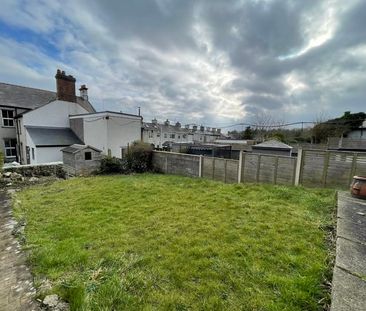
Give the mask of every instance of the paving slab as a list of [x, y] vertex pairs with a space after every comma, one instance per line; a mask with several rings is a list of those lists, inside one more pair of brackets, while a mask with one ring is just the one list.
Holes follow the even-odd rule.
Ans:
[[331, 311], [366, 311], [366, 201], [354, 198], [347, 192], [338, 192], [336, 254], [335, 265], [333, 273]]
[[355, 242], [339, 237], [337, 241], [336, 251], [337, 257], [337, 267], [341, 268], [356, 276], [363, 278], [366, 282], [366, 267], [365, 263], [366, 253], [366, 245]]
[[334, 269], [333, 280], [333, 289], [337, 289], [332, 291], [332, 304], [331, 311], [366, 311], [366, 282], [359, 278], [352, 275], [337, 267]]
[[366, 240], [366, 224], [359, 223], [350, 221], [346, 219], [338, 218], [337, 223], [337, 235], [338, 237], [342, 237], [346, 239], [352, 240], [360, 243], [364, 243]]

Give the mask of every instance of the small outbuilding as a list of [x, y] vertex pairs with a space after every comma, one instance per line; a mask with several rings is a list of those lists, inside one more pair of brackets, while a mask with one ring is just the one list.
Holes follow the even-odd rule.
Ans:
[[257, 153], [273, 155], [291, 156], [293, 147], [281, 142], [277, 140], [269, 140], [262, 143], [255, 145], [252, 146], [252, 149], [253, 153]]
[[100, 168], [102, 156], [102, 151], [94, 147], [87, 145], [74, 144], [72, 145], [61, 149], [63, 156], [64, 169], [68, 174], [73, 175], [88, 175], [96, 171]]

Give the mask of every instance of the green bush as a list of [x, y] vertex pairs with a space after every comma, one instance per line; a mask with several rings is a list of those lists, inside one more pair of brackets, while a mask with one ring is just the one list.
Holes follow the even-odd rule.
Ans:
[[4, 161], [4, 157], [2, 152], [0, 152], [0, 172], [2, 170]]
[[122, 173], [124, 173], [127, 171], [125, 162], [115, 157], [108, 156], [103, 158], [102, 157], [100, 171], [103, 174]]
[[153, 148], [150, 144], [138, 141], [134, 141], [129, 148], [126, 158], [129, 171], [139, 173], [150, 171], [152, 168], [152, 152]]

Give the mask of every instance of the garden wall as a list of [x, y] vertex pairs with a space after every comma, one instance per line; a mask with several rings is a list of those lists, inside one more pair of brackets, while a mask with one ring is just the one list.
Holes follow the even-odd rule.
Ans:
[[311, 150], [299, 150], [297, 158], [291, 157], [250, 153], [241, 152], [239, 160], [225, 159], [159, 151], [154, 151], [153, 156], [153, 166], [160, 171], [165, 173], [196, 177], [201, 177], [221, 181], [228, 183], [253, 182], [292, 185], [301, 185], [315, 187], [348, 188], [354, 175], [361, 175], [366, 176], [366, 153]]
[[28, 165], [23, 165], [3, 168], [3, 173], [8, 172], [14, 172], [26, 177], [31, 177], [50, 176], [54, 176], [62, 178], [65, 177], [65, 172], [63, 168], [63, 164], [61, 162], [59, 163], [50, 164]]

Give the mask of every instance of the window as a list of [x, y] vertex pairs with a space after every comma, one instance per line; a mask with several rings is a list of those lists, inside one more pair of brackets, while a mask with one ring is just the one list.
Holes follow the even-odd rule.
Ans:
[[90, 152], [85, 152], [84, 157], [85, 155], [85, 160], [92, 160], [92, 153]]
[[183, 134], [183, 138], [186, 138], [188, 136], [185, 134]]
[[175, 138], [175, 134], [170, 134], [170, 138], [174, 139]]
[[180, 136], [180, 135], [178, 135], [178, 139], [182, 138]]
[[14, 110], [4, 109], [2, 109], [2, 123], [4, 127], [14, 127]]
[[165, 138], [167, 138], [167, 134], [165, 132], [164, 137]]
[[5, 151], [5, 157], [7, 158], [11, 158], [16, 157], [16, 139], [4, 139]]
[[35, 152], [34, 148], [30, 149], [32, 150], [32, 160], [35, 160]]
[[153, 130], [152, 130], [150, 131], [149, 132], [149, 138], [153, 138], [154, 137], [153, 132]]

